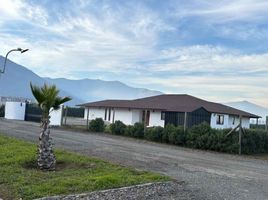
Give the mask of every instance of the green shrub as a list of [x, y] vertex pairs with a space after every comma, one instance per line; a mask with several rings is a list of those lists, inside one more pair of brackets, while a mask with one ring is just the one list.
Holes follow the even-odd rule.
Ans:
[[145, 134], [144, 135], [145, 139], [152, 141], [160, 142], [162, 141], [162, 137], [164, 129], [163, 127], [158, 126], [156, 127], [150, 127], [145, 130]]
[[194, 148], [206, 149], [206, 144], [209, 133], [210, 135], [211, 127], [206, 123], [201, 123], [203, 124], [196, 125], [192, 127], [192, 128], [188, 130], [188, 133], [186, 137], [186, 142], [187, 146]]
[[170, 130], [168, 137], [169, 135], [169, 143], [171, 144], [182, 145], [182, 146], [186, 144], [186, 139], [187, 131], [185, 132], [183, 127], [179, 126], [181, 127], [175, 127], [175, 129], [171, 129], [171, 132]]
[[111, 133], [114, 134], [119, 135], [123, 135], [125, 132], [126, 126], [122, 121], [118, 120], [117, 120], [112, 124], [110, 125]]
[[267, 153], [268, 151], [268, 132], [264, 130], [258, 129], [246, 129], [244, 134], [242, 136], [242, 153], [246, 154], [259, 153]]
[[89, 124], [89, 130], [95, 132], [103, 132], [105, 128], [105, 126], [104, 122], [102, 118], [96, 118], [95, 120], [91, 120]]
[[105, 125], [104, 133], [110, 133], [108, 134], [112, 133], [111, 130], [111, 125]]
[[[167, 143], [201, 149], [208, 150], [231, 153], [238, 153], [239, 146], [238, 141], [238, 132], [235, 132], [227, 136], [231, 129], [225, 129], [221, 130], [217, 129], [212, 129], [209, 124], [205, 123], [200, 124], [188, 129], [184, 131], [183, 127], [176, 127], [173, 125], [168, 124], [165, 128], [159, 126], [155, 127], [151, 127], [144, 129], [144, 123], [135, 123], [133, 126], [131, 125], [126, 126], [123, 122], [119, 121], [115, 121], [115, 123], [110, 125], [104, 126], [104, 122], [101, 118], [96, 118], [98, 119], [90, 121], [89, 127], [91, 131], [100, 132], [104, 131], [105, 126], [105, 133], [111, 133], [119, 135], [123, 135], [131, 137], [140, 138], [144, 138], [151, 141]], [[244, 134], [242, 134], [242, 154], [264, 153], [268, 153], [268, 131], [257, 129], [246, 129]]]
[[176, 131], [176, 127], [172, 124], [167, 124], [163, 130], [161, 136], [162, 138], [161, 139], [163, 143], [169, 143], [169, 135]]
[[135, 123], [133, 127], [133, 131], [132, 136], [138, 138], [144, 138], [144, 124], [142, 123], [137, 123], [139, 122]]
[[134, 126], [130, 125], [127, 125], [125, 129], [124, 135], [126, 136], [133, 137], [134, 133]]
[[162, 135], [162, 142], [168, 143], [175, 144], [176, 136], [177, 128], [172, 124], [167, 124], [164, 129]]

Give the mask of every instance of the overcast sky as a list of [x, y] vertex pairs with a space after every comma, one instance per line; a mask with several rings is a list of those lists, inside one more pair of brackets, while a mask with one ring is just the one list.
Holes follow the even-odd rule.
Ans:
[[114, 0], [107, 1], [97, 0], [44, 0], [40, 1], [0, 0], [0, 54], [5, 55], [8, 50], [15, 47], [29, 48], [31, 51], [21, 55], [14, 53], [9, 58], [26, 67], [41, 76], [62, 77], [73, 79], [90, 78], [108, 80], [119, 80], [132, 86], [153, 89], [168, 93], [187, 93], [213, 101], [224, 102], [246, 100], [263, 105], [268, 106], [268, 0], [223, 0], [219, 1], [203, 0]]

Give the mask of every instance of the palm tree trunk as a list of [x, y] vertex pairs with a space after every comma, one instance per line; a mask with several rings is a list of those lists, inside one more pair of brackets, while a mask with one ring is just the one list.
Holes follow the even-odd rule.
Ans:
[[41, 126], [42, 130], [39, 137], [39, 152], [37, 161], [38, 165], [39, 168], [45, 170], [54, 170], [55, 168], [56, 162], [56, 158], [53, 151], [52, 146], [52, 139], [50, 136], [50, 131], [49, 122], [50, 124], [49, 118], [45, 119], [42, 119], [42, 123]]

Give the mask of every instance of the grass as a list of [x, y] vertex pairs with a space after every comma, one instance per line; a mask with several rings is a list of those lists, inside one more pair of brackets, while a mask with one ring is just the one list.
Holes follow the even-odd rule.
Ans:
[[99, 159], [88, 157], [73, 153], [61, 150], [56, 150], [57, 164], [56, 170], [47, 172], [38, 170], [36, 164], [37, 145], [12, 138], [4, 136], [0, 134], [0, 198], [7, 200], [12, 199], [17, 199], [21, 198], [24, 200], [37, 198], [54, 195], [79, 193], [126, 186], [151, 182], [164, 181], [169, 180], [169, 178], [155, 173], [140, 171], [110, 163]]
[[268, 154], [256, 154], [258, 155], [251, 156], [251, 157], [264, 160], [268, 160]]

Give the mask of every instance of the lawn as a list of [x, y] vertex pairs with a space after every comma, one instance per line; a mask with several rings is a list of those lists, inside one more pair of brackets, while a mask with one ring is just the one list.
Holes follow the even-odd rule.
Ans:
[[252, 156], [251, 157], [264, 160], [268, 160], [268, 154], [260, 154]]
[[24, 200], [54, 195], [79, 193], [105, 189], [114, 188], [144, 183], [169, 180], [169, 178], [155, 173], [140, 171], [110, 163], [102, 160], [73, 153], [61, 150], [56, 150], [57, 164], [56, 170], [48, 172], [38, 170], [36, 166], [36, 161], [37, 145], [32, 143], [25, 142], [20, 140], [4, 136], [0, 134], [0, 198], [7, 200], [8, 199], [17, 199], [21, 198]]

